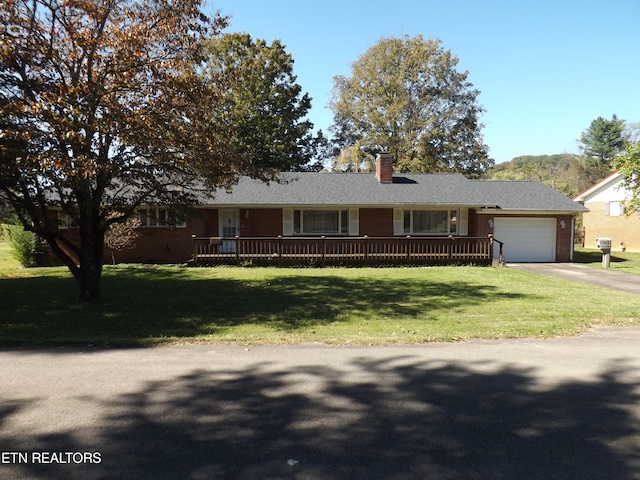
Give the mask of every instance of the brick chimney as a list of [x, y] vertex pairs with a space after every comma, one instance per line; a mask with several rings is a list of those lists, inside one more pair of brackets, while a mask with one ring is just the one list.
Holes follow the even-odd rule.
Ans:
[[386, 153], [382, 153], [377, 156], [376, 162], [376, 175], [380, 183], [393, 183], [393, 155]]

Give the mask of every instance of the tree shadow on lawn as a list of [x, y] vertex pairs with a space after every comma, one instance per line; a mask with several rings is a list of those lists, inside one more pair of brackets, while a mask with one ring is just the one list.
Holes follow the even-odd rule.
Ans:
[[[158, 270], [151, 275], [119, 273], [105, 276], [102, 281], [104, 299], [100, 305], [81, 305], [70, 302], [68, 296], [60, 296], [60, 279], [41, 278], [31, 279], [0, 279], [0, 292], [23, 292], [9, 298], [4, 306], [8, 320], [0, 323], [0, 334], [7, 339], [38, 340], [43, 342], [78, 341], [127, 343], [149, 338], [182, 337], [217, 334], [237, 325], [262, 324], [285, 332], [340, 321], [351, 315], [367, 318], [380, 317], [437, 319], [440, 313], [464, 310], [494, 299], [522, 299], [525, 295], [504, 292], [494, 286], [469, 283], [461, 281], [443, 283], [428, 279], [383, 279], [371, 276], [348, 279], [330, 275], [277, 275], [268, 280], [204, 279], [190, 277], [182, 271]], [[51, 297], [34, 299], [38, 292], [47, 292]], [[12, 327], [16, 333], [7, 332]], [[64, 288], [71, 288], [67, 281]]]
[[101, 452], [101, 464], [0, 465], [20, 478], [75, 479], [181, 479], [186, 478], [229, 479], [421, 479], [440, 480], [463, 479], [632, 479], [640, 476], [638, 385], [625, 380], [624, 359], [591, 382], [571, 381], [542, 389], [534, 370], [498, 365], [488, 369], [487, 365], [416, 361], [406, 358], [366, 359], [351, 361], [351, 373], [320, 365], [286, 369], [260, 364], [237, 370], [214, 367], [147, 384], [144, 388], [94, 403], [101, 413], [99, 423], [90, 429], [74, 427], [72, 419], [51, 418], [60, 432], [54, 435], [31, 435], [28, 422], [22, 431], [0, 432], [0, 451]]

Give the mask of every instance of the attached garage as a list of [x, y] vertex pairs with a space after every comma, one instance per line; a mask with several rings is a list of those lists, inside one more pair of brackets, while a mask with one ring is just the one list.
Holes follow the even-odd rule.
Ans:
[[506, 218], [494, 217], [494, 237], [504, 244], [504, 261], [509, 262], [556, 262], [556, 218]]

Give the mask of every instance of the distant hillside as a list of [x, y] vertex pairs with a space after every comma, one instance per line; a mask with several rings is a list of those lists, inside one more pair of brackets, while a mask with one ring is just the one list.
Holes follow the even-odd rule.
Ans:
[[509, 162], [497, 164], [485, 173], [485, 178], [499, 180], [535, 180], [540, 181], [564, 193], [569, 197], [573, 197], [585, 190], [601, 179], [610, 174], [608, 168], [596, 165], [584, 157], [573, 154], [553, 154], [555, 155], [523, 156], [515, 157]]

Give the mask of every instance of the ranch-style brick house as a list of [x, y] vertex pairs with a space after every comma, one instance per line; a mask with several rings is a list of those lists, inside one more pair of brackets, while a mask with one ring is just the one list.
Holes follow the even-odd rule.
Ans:
[[273, 259], [302, 254], [322, 261], [339, 255], [342, 261], [356, 257], [365, 262], [383, 254], [389, 259], [459, 259], [474, 263], [486, 256], [498, 258], [501, 244], [505, 262], [569, 262], [572, 258], [575, 214], [587, 211], [585, 207], [540, 182], [471, 180], [460, 174], [394, 174], [392, 156], [384, 154], [377, 158], [376, 173], [281, 173], [281, 181], [268, 183], [243, 177], [231, 192], [220, 191], [195, 209], [182, 224], [171, 226], [164, 209], [153, 207], [139, 208], [139, 215], [143, 222], [135, 248], [115, 253], [117, 262], [156, 263], [183, 263], [193, 260], [242, 260]]
[[630, 215], [626, 215], [625, 203], [632, 195], [626, 190], [623, 184], [624, 178], [617, 170], [574, 198], [575, 201], [579, 202], [588, 208], [588, 212], [584, 213], [582, 219], [585, 232], [585, 247], [596, 248], [596, 239], [602, 237], [612, 238], [612, 249], [640, 251], [640, 212], [634, 212]]

